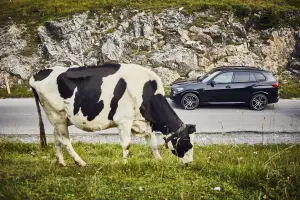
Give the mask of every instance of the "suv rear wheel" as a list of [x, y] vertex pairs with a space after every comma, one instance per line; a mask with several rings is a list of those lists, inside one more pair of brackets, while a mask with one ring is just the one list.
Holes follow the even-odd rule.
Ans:
[[188, 93], [184, 95], [181, 99], [181, 105], [184, 109], [188, 110], [192, 110], [198, 107], [200, 102], [200, 101], [197, 95], [192, 93]]
[[268, 99], [266, 95], [262, 94], [257, 94], [253, 96], [250, 101], [250, 107], [255, 110], [259, 111], [265, 109], [268, 103]]

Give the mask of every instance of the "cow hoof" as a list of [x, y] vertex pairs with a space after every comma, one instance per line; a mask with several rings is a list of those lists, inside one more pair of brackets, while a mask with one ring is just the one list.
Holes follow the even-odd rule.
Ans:
[[86, 166], [86, 163], [83, 161], [75, 161], [75, 164], [82, 167]]
[[57, 161], [56, 164], [60, 166], [65, 167], [67, 165], [63, 162], [61, 162]]
[[155, 159], [158, 161], [162, 161], [162, 157], [160, 156]]

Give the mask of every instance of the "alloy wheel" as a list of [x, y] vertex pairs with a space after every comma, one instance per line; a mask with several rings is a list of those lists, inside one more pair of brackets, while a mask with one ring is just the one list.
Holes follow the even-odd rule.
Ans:
[[186, 94], [182, 97], [181, 102], [182, 107], [187, 110], [192, 110], [198, 107], [199, 105], [199, 99], [196, 94], [191, 93], [187, 93], [189, 94]]
[[263, 94], [256, 94], [258, 95], [254, 95], [251, 100], [251, 107], [255, 110], [262, 110], [267, 106], [268, 102], [268, 101], [267, 97]]

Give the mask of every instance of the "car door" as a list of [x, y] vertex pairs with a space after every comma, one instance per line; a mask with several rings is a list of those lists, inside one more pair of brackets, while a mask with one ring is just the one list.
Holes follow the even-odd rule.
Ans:
[[231, 85], [230, 100], [230, 102], [241, 103], [248, 102], [251, 97], [252, 91], [253, 91], [253, 87], [251, 86], [255, 85], [256, 81], [256, 80], [252, 72], [248, 71], [235, 71], [234, 75], [233, 82]]
[[232, 84], [233, 72], [231, 71], [226, 71], [228, 72], [223, 72], [219, 74], [213, 78], [209, 81], [207, 83], [204, 91], [203, 91], [206, 103], [207, 102], [228, 102], [228, 101], [230, 97], [228, 96], [230, 92], [231, 84]]

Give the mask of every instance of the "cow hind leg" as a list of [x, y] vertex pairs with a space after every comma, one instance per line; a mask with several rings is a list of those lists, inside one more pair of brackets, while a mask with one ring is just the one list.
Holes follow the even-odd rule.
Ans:
[[[55, 131], [56, 135], [57, 136], [55, 136], [58, 141], [59, 142], [65, 146], [67, 150], [70, 155], [74, 160], [77, 165], [81, 166], [85, 166], [86, 164], [81, 158], [75, 151], [73, 147], [69, 138], [69, 133], [67, 125], [67, 123], [62, 123], [64, 124], [57, 124], [56, 123], [55, 128], [57, 131]], [[56, 150], [59, 150], [59, 147], [57, 147]], [[59, 154], [58, 152], [57, 155]]]
[[151, 132], [151, 133], [145, 136], [145, 138], [150, 147], [155, 158], [155, 159], [159, 160], [163, 159], [162, 158], [158, 150], [157, 141], [155, 133]]
[[127, 158], [129, 153], [129, 149], [131, 142], [131, 130], [133, 122], [131, 121], [125, 121], [127, 122], [122, 122], [122, 123], [118, 125], [118, 128], [121, 140], [121, 144], [123, 149], [123, 158], [125, 163], [127, 163]]
[[56, 154], [57, 164], [64, 166], [66, 166], [66, 165], [63, 158], [62, 149], [62, 145], [58, 138], [57, 137], [58, 135], [56, 127], [54, 130], [54, 145], [56, 150]]

